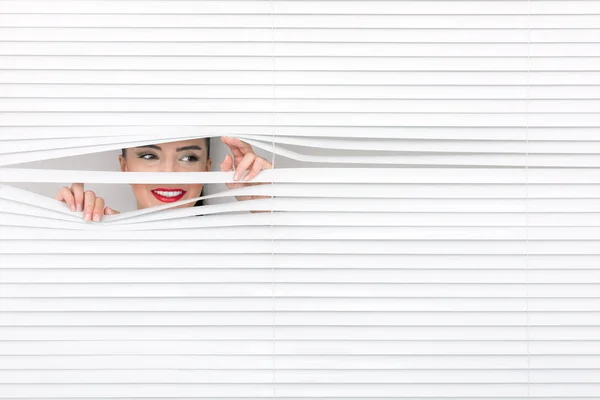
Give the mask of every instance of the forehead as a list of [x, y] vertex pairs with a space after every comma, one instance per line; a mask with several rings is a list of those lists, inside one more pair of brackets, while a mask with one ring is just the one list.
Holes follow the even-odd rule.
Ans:
[[197, 139], [192, 139], [180, 141], [162, 143], [158, 144], [164, 151], [169, 150], [174, 150], [178, 148], [186, 147], [191, 146], [198, 146], [204, 150], [205, 144], [206, 139], [202, 138]]
[[[191, 146], [197, 146], [204, 151], [206, 146], [206, 138], [200, 138], [198, 139], [191, 139], [187, 140], [170, 142], [158, 143], [151, 145], [150, 144], [147, 146], [158, 146], [164, 152], [171, 152], [171, 151], [175, 152], [179, 149]], [[142, 145], [143, 146], [136, 146], [141, 148], [146, 147]]]

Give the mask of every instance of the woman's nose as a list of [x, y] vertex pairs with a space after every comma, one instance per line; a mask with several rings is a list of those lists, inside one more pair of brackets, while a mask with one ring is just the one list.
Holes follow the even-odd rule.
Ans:
[[161, 172], [176, 172], [177, 170], [177, 164], [176, 160], [170, 161], [172, 160], [168, 160], [161, 164]]

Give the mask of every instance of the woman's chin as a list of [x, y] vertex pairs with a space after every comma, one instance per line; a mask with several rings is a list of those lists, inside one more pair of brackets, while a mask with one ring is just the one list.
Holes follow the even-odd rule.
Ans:
[[163, 205], [168, 203], [161, 202], [160, 200], [153, 198], [146, 200], [144, 208], [150, 208]]

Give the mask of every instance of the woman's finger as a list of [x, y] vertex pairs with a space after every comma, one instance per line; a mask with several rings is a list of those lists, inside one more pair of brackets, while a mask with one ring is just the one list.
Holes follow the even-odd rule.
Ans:
[[225, 137], [228, 145], [233, 146], [237, 148], [245, 154], [249, 152], [254, 152], [252, 147], [249, 143], [245, 142], [238, 138], [232, 137]]
[[66, 186], [63, 186], [59, 191], [55, 197], [56, 200], [61, 201], [66, 203], [67, 205], [71, 210], [72, 211], [76, 211], [75, 200], [70, 188]]
[[232, 168], [233, 164], [231, 155], [228, 153], [225, 157], [221, 164], [220, 163], [220, 168], [222, 172], [228, 172], [232, 170]]
[[273, 169], [273, 164], [269, 161], [268, 160], [261, 157], [258, 157], [262, 160], [263, 166], [262, 170], [263, 169]]
[[[227, 154], [224, 159], [220, 165], [220, 170], [223, 172], [231, 172], [232, 170], [233, 164], [233, 160], [230, 154]], [[230, 183], [225, 183], [225, 184], [228, 189], [232, 189], [234, 184]]]
[[104, 209], [104, 214], [107, 215], [111, 215], [120, 214], [120, 212], [111, 208], [107, 206]]
[[248, 153], [255, 153], [251, 145], [237, 138], [231, 137], [225, 137], [221, 139], [227, 144], [230, 148], [234, 156], [234, 163], [237, 167], [238, 162]]
[[234, 162], [237, 160], [242, 159], [245, 154], [242, 150], [244, 149], [242, 148], [241, 148], [235, 144], [231, 137], [221, 137], [222, 142], [224, 143], [230, 148], [234, 158]]
[[[230, 172], [233, 168], [233, 159], [229, 153], [228, 152], [220, 166], [222, 172]], [[228, 189], [233, 189], [233, 183], [225, 183], [225, 187], [226, 185]]]
[[103, 214], [104, 204], [105, 204], [104, 199], [100, 197], [96, 197], [93, 210], [93, 220], [96, 222], [100, 222], [101, 219]]
[[73, 193], [75, 201], [76, 209], [78, 211], [83, 211], [84, 197], [84, 184], [82, 183], [73, 183], [71, 186], [71, 192]]
[[237, 165], [235, 174], [234, 175], [234, 180], [239, 180], [242, 176], [244, 172], [245, 171], [249, 168], [257, 157], [257, 155], [253, 153], [247, 153], [243, 158], [241, 162]]
[[264, 159], [259, 157], [257, 157], [253, 164], [251, 169], [249, 173], [245, 176], [243, 180], [245, 181], [249, 181], [253, 179], [258, 173], [264, 169], [269, 169], [271, 168], [267, 168], [269, 163]]
[[96, 197], [94, 192], [90, 190], [89, 190], [85, 192], [84, 191], [83, 211], [83, 215], [84, 219], [86, 222], [90, 222], [92, 218], [92, 214], [94, 209], [95, 203], [95, 199]]

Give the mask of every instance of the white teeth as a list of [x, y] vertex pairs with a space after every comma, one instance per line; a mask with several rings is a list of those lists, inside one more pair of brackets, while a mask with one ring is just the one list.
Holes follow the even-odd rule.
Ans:
[[167, 197], [176, 197], [182, 194], [184, 192], [180, 191], [162, 191], [154, 190], [154, 192], [162, 196]]

